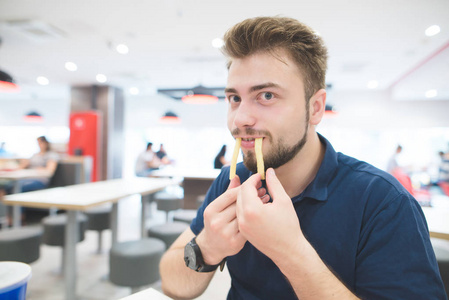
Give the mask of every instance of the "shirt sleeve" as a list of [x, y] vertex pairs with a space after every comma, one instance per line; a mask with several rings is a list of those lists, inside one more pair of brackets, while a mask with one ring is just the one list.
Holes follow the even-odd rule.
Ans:
[[391, 201], [384, 201], [376, 207], [367, 208], [363, 227], [361, 229], [358, 251], [356, 259], [356, 294], [363, 299], [446, 299], [442, 282], [431, 243], [425, 218], [419, 205], [411, 195], [402, 193]]

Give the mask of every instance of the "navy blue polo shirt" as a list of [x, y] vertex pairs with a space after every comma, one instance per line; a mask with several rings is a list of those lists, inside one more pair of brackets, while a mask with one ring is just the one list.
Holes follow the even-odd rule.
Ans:
[[[435, 256], [430, 241], [426, 221], [418, 203], [391, 175], [366, 163], [336, 152], [328, 141], [319, 134], [321, 141], [326, 148], [324, 159], [315, 178], [302, 193], [292, 199], [303, 233], [327, 266], [350, 290], [363, 299], [446, 299]], [[293, 289], [285, 277], [274, 263], [247, 241], [241, 252], [227, 258], [227, 264], [232, 281], [228, 299], [296, 299]], [[224, 168], [210, 188], [204, 201], [191, 225], [192, 232], [197, 235], [204, 228], [203, 215], [205, 207], [225, 191], [229, 184], [229, 168]], [[243, 183], [251, 174], [241, 162], [237, 167], [237, 173]]]

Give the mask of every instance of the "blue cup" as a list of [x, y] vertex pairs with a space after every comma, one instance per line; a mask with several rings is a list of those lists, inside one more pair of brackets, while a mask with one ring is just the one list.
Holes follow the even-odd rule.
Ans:
[[19, 262], [9, 261], [0, 262], [0, 300], [26, 300], [26, 292], [27, 284], [31, 276], [31, 267], [27, 264]]

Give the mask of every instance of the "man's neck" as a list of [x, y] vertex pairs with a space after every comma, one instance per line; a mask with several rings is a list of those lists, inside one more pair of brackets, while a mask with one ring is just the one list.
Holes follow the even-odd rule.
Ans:
[[310, 131], [307, 141], [303, 148], [295, 157], [293, 160], [275, 170], [276, 174], [287, 193], [291, 198], [298, 195], [303, 192], [308, 185], [313, 181], [318, 171], [324, 157], [325, 149], [324, 145], [320, 141], [316, 131]]

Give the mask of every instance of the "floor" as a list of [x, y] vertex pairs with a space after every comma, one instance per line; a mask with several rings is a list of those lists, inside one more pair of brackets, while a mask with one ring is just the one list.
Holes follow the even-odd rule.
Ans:
[[[103, 233], [103, 251], [99, 254], [97, 253], [98, 235], [96, 231], [86, 231], [85, 240], [77, 244], [77, 257], [78, 273], [77, 292], [78, 300], [111, 300], [120, 299], [131, 294], [131, 288], [117, 286], [108, 281], [108, 250], [111, 244], [111, 231], [106, 229]], [[61, 271], [62, 251], [60, 247], [42, 245], [40, 259], [31, 264], [32, 270], [32, 275], [27, 288], [27, 300], [64, 300], [64, 279]], [[124, 241], [138, 239], [140, 230], [140, 196], [131, 196], [119, 202], [119, 220], [118, 241]], [[223, 272], [217, 272], [206, 292], [196, 299], [225, 299], [230, 285], [230, 278], [228, 273], [225, 269]], [[147, 220], [147, 226], [164, 223], [166, 216], [164, 212], [157, 211], [154, 204], [149, 207], [152, 216]], [[152, 287], [160, 291], [160, 282], [143, 288]]]

